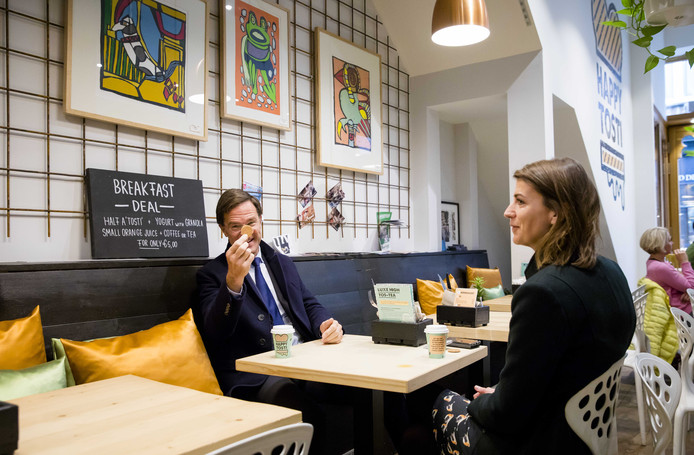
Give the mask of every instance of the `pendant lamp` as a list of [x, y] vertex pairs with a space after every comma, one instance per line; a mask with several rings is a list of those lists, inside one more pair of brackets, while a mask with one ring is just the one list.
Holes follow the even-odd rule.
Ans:
[[490, 32], [486, 6], [484, 0], [436, 0], [432, 20], [432, 42], [444, 46], [462, 46], [474, 44], [484, 40], [489, 36]]

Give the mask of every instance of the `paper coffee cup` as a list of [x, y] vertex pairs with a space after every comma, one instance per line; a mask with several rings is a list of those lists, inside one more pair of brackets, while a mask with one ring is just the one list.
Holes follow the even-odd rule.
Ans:
[[446, 350], [446, 343], [449, 329], [444, 325], [433, 324], [425, 327], [425, 333], [426, 335], [430, 358], [444, 358]]
[[291, 356], [291, 348], [293, 343], [294, 329], [292, 325], [275, 325], [271, 330], [275, 355], [278, 358], [287, 358]]

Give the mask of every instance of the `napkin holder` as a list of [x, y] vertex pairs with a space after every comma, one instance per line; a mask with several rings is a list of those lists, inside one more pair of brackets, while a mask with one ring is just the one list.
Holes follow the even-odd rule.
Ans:
[[415, 347], [426, 344], [426, 336], [424, 332], [425, 327], [433, 323], [432, 319], [427, 318], [419, 322], [411, 323], [404, 323], [376, 320], [372, 322], [372, 339], [374, 343], [381, 344], [390, 344], [414, 346]]
[[0, 455], [8, 455], [13, 453], [18, 447], [18, 438], [19, 434], [18, 429], [18, 408], [16, 405], [9, 403], [0, 401]]
[[437, 317], [437, 323], [442, 324], [449, 324], [455, 326], [477, 327], [487, 325], [489, 322], [490, 315], [489, 314], [490, 310], [489, 306], [468, 307], [462, 306], [438, 305], [436, 313]]

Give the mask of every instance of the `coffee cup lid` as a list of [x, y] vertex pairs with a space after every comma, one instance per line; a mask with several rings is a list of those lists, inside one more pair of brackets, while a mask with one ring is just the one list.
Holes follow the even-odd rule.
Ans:
[[272, 327], [271, 332], [272, 333], [293, 333], [294, 329], [292, 325], [276, 325]]
[[438, 324], [433, 324], [425, 327], [425, 333], [448, 333], [448, 327], [444, 325]]

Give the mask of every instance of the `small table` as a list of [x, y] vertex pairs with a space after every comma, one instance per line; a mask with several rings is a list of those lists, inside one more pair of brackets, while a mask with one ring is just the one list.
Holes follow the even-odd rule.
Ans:
[[166, 454], [204, 454], [229, 444], [278, 427], [301, 422], [301, 412], [291, 409], [215, 395], [128, 375], [16, 399], [10, 401], [19, 406], [19, 444], [15, 455], [34, 454]]
[[487, 300], [483, 302], [483, 304], [489, 306], [491, 312], [501, 312], [499, 311], [507, 312], [511, 312], [511, 307], [512, 295], [505, 295], [505, 296], [494, 299]]
[[373, 403], [382, 403], [382, 391], [409, 393], [482, 359], [487, 355], [487, 346], [481, 346], [471, 350], [463, 349], [455, 353], [447, 353], [443, 359], [429, 359], [426, 345], [417, 347], [382, 344], [375, 344], [369, 336], [345, 335], [340, 344], [324, 344], [319, 340], [292, 346], [292, 357], [285, 359], [275, 358], [273, 350], [236, 360], [236, 370], [368, 389], [373, 391], [367, 399], [366, 405], [371, 407], [372, 420], [358, 422], [360, 429], [355, 428], [355, 451], [357, 455], [381, 450], [384, 436], [378, 433], [382, 428], [373, 431], [373, 425], [382, 426], [382, 407]]
[[[508, 342], [509, 330], [511, 316], [511, 312], [499, 311], [490, 311], [490, 321], [486, 326], [472, 327], [447, 325], [449, 332], [449, 337], [456, 337], [469, 338], [490, 341], [497, 341]], [[435, 314], [431, 316], [435, 320]]]

